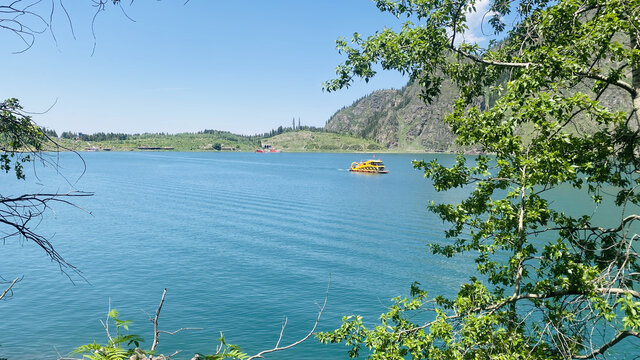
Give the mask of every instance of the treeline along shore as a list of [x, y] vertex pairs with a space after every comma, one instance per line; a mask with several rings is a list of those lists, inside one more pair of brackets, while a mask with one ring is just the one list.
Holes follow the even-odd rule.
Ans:
[[251, 152], [266, 147], [270, 147], [289, 152], [353, 152], [382, 151], [388, 150], [382, 145], [374, 141], [354, 136], [332, 132], [327, 132], [324, 128], [304, 127], [295, 129], [280, 127], [267, 133], [254, 135], [241, 135], [219, 130], [205, 130], [194, 133], [180, 133], [176, 134], [156, 133], [129, 134], [121, 133], [102, 133], [86, 134], [66, 131], [58, 135], [55, 131], [44, 129], [45, 133], [50, 140], [47, 146], [50, 150], [57, 150], [61, 148], [65, 150], [94, 152], [99, 151], [194, 151]]

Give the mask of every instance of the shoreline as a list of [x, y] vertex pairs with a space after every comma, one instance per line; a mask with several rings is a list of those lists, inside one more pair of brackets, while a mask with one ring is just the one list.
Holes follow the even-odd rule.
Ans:
[[[169, 150], [155, 149], [151, 150], [137, 149], [122, 149], [96, 150], [72, 149], [62, 148], [60, 149], [45, 149], [44, 152], [64, 152], [87, 153], [125, 153], [129, 152], [150, 153], [245, 153], [254, 153], [264, 155], [270, 153], [257, 153], [253, 151], [238, 150], [232, 151], [207, 150], [203, 149], [191, 150], [173, 149]], [[426, 150], [422, 151], [418, 150], [385, 150], [363, 151], [336, 151], [326, 150], [322, 151], [314, 150], [283, 150], [279, 154], [286, 153], [298, 154], [309, 153], [334, 153], [338, 154], [342, 153], [347, 154], [423, 154], [437, 155], [439, 154], [448, 155], [455, 155], [461, 153], [465, 155], [479, 155], [480, 153], [476, 151], [464, 151], [460, 152], [450, 151], [440, 151]]]

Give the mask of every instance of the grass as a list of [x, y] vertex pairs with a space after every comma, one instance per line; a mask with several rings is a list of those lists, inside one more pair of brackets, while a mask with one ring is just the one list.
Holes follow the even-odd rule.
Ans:
[[298, 131], [293, 132], [288, 132], [263, 140], [276, 148], [291, 152], [365, 152], [374, 150], [379, 151], [385, 149], [383, 146], [373, 141], [341, 134], [324, 132]]
[[[100, 151], [107, 149], [114, 151], [148, 151], [139, 149], [140, 147], [173, 148], [165, 151], [179, 151], [183, 152], [196, 151], [219, 151], [214, 149], [218, 144], [223, 147], [223, 151], [235, 151], [252, 152], [261, 147], [261, 143], [271, 144], [275, 148], [288, 152], [362, 152], [387, 150], [383, 146], [373, 141], [342, 134], [303, 130], [301, 131], [288, 131], [272, 137], [249, 137], [226, 133], [207, 134], [203, 133], [161, 134], [151, 134], [129, 135], [126, 140], [91, 141], [67, 139], [54, 139], [63, 148], [75, 151]], [[55, 150], [55, 146], [51, 144], [46, 144], [48, 150]]]
[[131, 135], [125, 140], [92, 141], [65, 139], [55, 139], [62, 147], [76, 151], [88, 151], [93, 148], [100, 150], [107, 149], [114, 151], [145, 151], [138, 148], [140, 147], [150, 147], [171, 148], [175, 151], [216, 151], [213, 147], [217, 144], [223, 147], [233, 149], [233, 151], [254, 151], [259, 145], [259, 140], [256, 138], [251, 138], [228, 133], [218, 134], [190, 133], [183, 133], [179, 134], [149, 134]]

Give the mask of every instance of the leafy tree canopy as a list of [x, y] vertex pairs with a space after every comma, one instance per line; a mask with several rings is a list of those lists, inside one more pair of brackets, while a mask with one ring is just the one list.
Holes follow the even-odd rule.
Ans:
[[[445, 122], [453, 128], [461, 145], [478, 145], [487, 155], [478, 155], [473, 161], [461, 155], [451, 168], [433, 162], [416, 161], [413, 166], [424, 171], [439, 192], [469, 186], [470, 196], [458, 204], [431, 204], [429, 208], [450, 225], [447, 245], [431, 244], [432, 252], [449, 257], [462, 253], [474, 253], [478, 274], [461, 286], [456, 298], [430, 297], [415, 283], [408, 298], [397, 298], [375, 327], [365, 326], [361, 317], [346, 317], [338, 330], [318, 335], [321, 341], [346, 343], [353, 358], [363, 352], [371, 359], [587, 359], [620, 352], [623, 338], [640, 338], [640, 270], [636, 243], [639, 174], [640, 72], [640, 0], [489, 0], [489, 11], [484, 15], [496, 39], [485, 48], [464, 40], [470, 14], [474, 13], [478, 0], [376, 0], [379, 10], [408, 19], [398, 32], [387, 28], [367, 38], [355, 33], [351, 43], [341, 38], [337, 47], [347, 60], [337, 68], [337, 78], [324, 85], [329, 92], [346, 87], [356, 78], [368, 80], [375, 75], [375, 65], [405, 73], [421, 84], [425, 101], [436, 101], [442, 81], [452, 79], [461, 93]], [[610, 202], [620, 211], [616, 225], [602, 224], [596, 211], [575, 216], [569, 209], [554, 206], [553, 190], [560, 188], [590, 197], [595, 205]], [[426, 310], [434, 312], [428, 320], [415, 314]], [[604, 98], [621, 100], [607, 103]]]
[[22, 113], [22, 108], [18, 100], [11, 98], [0, 103], [0, 151], [2, 151], [2, 155], [0, 155], [0, 168], [6, 173], [13, 170], [18, 179], [24, 179], [23, 163], [31, 161], [33, 157], [30, 153], [38, 153], [42, 148], [42, 143], [45, 139], [45, 135], [43, 131], [33, 123], [30, 117]]

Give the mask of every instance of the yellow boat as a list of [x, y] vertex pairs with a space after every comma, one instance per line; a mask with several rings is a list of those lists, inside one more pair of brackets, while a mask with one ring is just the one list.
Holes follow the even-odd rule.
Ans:
[[382, 161], [377, 159], [369, 160], [359, 162], [353, 162], [350, 167], [349, 171], [355, 172], [372, 173], [383, 174], [387, 174], [389, 171], [385, 169], [385, 167]]

